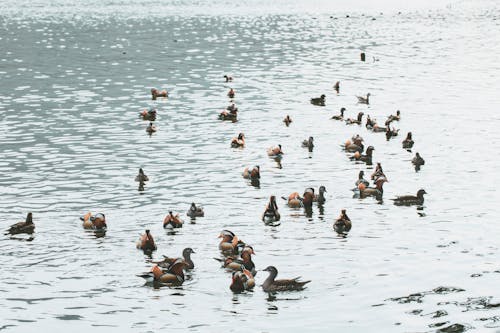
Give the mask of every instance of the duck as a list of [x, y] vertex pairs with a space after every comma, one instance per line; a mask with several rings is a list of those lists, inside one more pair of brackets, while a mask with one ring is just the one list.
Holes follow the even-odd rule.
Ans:
[[311, 98], [310, 103], [311, 101], [311, 104], [319, 106], [325, 106], [325, 100], [326, 96], [323, 94], [318, 98]]
[[340, 88], [340, 81], [337, 81], [333, 87], [333, 88], [337, 93], [338, 95]]
[[184, 268], [184, 270], [191, 270], [195, 267], [194, 263], [191, 258], [191, 254], [195, 254], [195, 252], [192, 248], [188, 247], [183, 250], [182, 254], [182, 258], [173, 258], [163, 255], [164, 259], [160, 261], [154, 263], [161, 267], [163, 269], [169, 269], [173, 263], [174, 264], [178, 259], [183, 259], [185, 263]]
[[345, 143], [343, 148], [348, 152], [357, 152], [361, 153], [364, 151], [363, 138], [361, 137], [357, 134], [357, 135], [352, 137], [352, 141], [348, 139]]
[[369, 182], [368, 181], [364, 179], [364, 172], [365, 171], [361, 170], [358, 175], [358, 179], [355, 183], [356, 188], [358, 188], [359, 184], [364, 184], [365, 187], [367, 187], [369, 186]]
[[103, 213], [98, 213], [94, 215], [93, 216], [90, 211], [83, 216], [79, 218], [84, 222], [82, 224], [84, 229], [100, 230], [104, 230], [108, 228], [107, 227], [105, 216]]
[[385, 133], [390, 130], [388, 124], [386, 127], [382, 127], [375, 123], [372, 128], [371, 130], [376, 133]]
[[31, 234], [34, 232], [35, 226], [33, 222], [32, 216], [32, 212], [29, 212], [26, 217], [25, 221], [16, 223], [10, 226], [7, 232], [7, 233], [12, 235], [25, 233], [27, 234]]
[[373, 146], [369, 146], [366, 150], [366, 154], [362, 154], [359, 152], [357, 150], [351, 158], [351, 160], [361, 161], [366, 163], [367, 165], [371, 165], [372, 163], [372, 152], [375, 150]]
[[347, 215], [345, 209], [343, 209], [340, 216], [335, 222], [333, 226], [333, 229], [339, 234], [343, 234], [350, 231], [352, 226], [351, 220], [350, 219]]
[[395, 121], [399, 121], [401, 117], [400, 114], [400, 110], [397, 110], [396, 115], [389, 115], [387, 121], [390, 122]]
[[408, 132], [407, 137], [402, 142], [402, 147], [405, 149], [411, 149], [413, 147], [414, 143], [413, 139], [412, 138], [412, 133], [410, 132]]
[[168, 97], [168, 93], [167, 90], [163, 90], [161, 91], [155, 88], [152, 88], [151, 91], [152, 96], [152, 100], [156, 100], [158, 96], [159, 97]]
[[363, 112], [359, 112], [357, 118], [357, 119], [348, 118], [346, 121], [346, 124], [350, 125], [351, 124], [356, 124], [361, 125], [362, 119], [362, 118], [364, 114]]
[[150, 135], [151, 134], [157, 131], [157, 127], [151, 122], [150, 122], [146, 129], [146, 133], [147, 131]]
[[135, 181], [145, 183], [143, 182], [149, 181], [149, 178], [144, 173], [143, 169], [141, 168], [140, 167], [138, 175], [135, 177]]
[[283, 153], [281, 144], [277, 144], [279, 145], [276, 147], [271, 147], [267, 149], [267, 153], [269, 157], [276, 158], [281, 158], [284, 153]]
[[399, 205], [400, 206], [404, 205], [408, 206], [413, 205], [423, 205], [424, 201], [424, 194], [428, 194], [427, 193], [424, 189], [419, 189], [416, 195], [416, 196], [411, 195], [399, 196], [394, 199], [391, 200], [393, 200], [395, 205]]
[[242, 174], [243, 178], [248, 179], [255, 180], [260, 179], [260, 167], [261, 166], [257, 165], [251, 168], [251, 169], [248, 167], [245, 168]]
[[324, 204], [326, 201], [326, 197], [325, 199], [324, 193], [326, 193], [327, 192], [326, 187], [322, 185], [322, 186], [319, 187], [318, 194], [314, 196], [314, 201], [318, 203], [320, 205]]
[[222, 230], [219, 235], [218, 238], [222, 238], [219, 244], [219, 248], [223, 253], [227, 253], [238, 254], [239, 252], [240, 247], [244, 246], [246, 244], [238, 238], [234, 233], [228, 230]]
[[291, 291], [298, 291], [303, 290], [305, 285], [312, 281], [299, 281], [300, 277], [292, 279], [284, 279], [276, 280], [277, 274], [278, 276], [278, 271], [276, 267], [272, 266], [269, 266], [263, 270], [269, 272], [269, 275], [262, 285], [263, 290], [266, 292]]
[[370, 115], [367, 115], [367, 118], [365, 127], [370, 130], [373, 129], [373, 128], [375, 125], [376, 124], [374, 120], [371, 119]]
[[223, 76], [223, 77], [225, 80], [225, 82], [231, 82], [233, 81], [233, 77], [226, 75]]
[[312, 204], [314, 201], [315, 196], [314, 189], [315, 188], [307, 188], [304, 192], [302, 199], [302, 204], [304, 207], [304, 208], [308, 209], [312, 208]]
[[367, 93], [366, 98], [361, 96], [356, 96], [358, 99], [358, 103], [361, 104], [367, 104], [368, 106], [369, 102], [369, 97], [372, 95], [369, 93]]
[[419, 153], [417, 152], [415, 156], [412, 160], [412, 164], [416, 166], [414, 167], [419, 167], [425, 164], [425, 160], [421, 157]]
[[284, 119], [283, 121], [287, 127], [288, 127], [291, 122], [292, 124], [292, 120], [288, 114]]
[[367, 187], [364, 183], [360, 183], [358, 186], [359, 194], [360, 198], [364, 198], [369, 197], [371, 196], [376, 198], [380, 201], [383, 195], [383, 184], [388, 181], [384, 176], [380, 176], [375, 182], [375, 187]]
[[284, 198], [283, 196], [283, 199], [287, 200], [287, 203], [290, 208], [300, 208], [302, 205], [302, 199], [299, 194], [298, 192], [294, 192], [290, 194], [288, 198]]
[[233, 88], [230, 88], [229, 92], [228, 92], [227, 96], [232, 99], [233, 97], [234, 99], [235, 94], [235, 90], [234, 92]]
[[224, 110], [219, 114], [219, 119], [222, 120], [236, 121], [237, 119], [238, 107], [237, 109], [234, 103], [233, 103]]
[[391, 131], [389, 124], [387, 124], [386, 131], [386, 140], [388, 141], [393, 137], [398, 136], [399, 130], [400, 129], [396, 129], [393, 127]]
[[380, 161], [379, 163], [378, 161], [374, 171], [371, 175], [370, 178], [376, 183], [377, 180], [382, 177], [387, 180], [387, 178], [383, 171]]
[[181, 228], [183, 224], [183, 221], [179, 218], [179, 214], [174, 215], [172, 211], [169, 211], [169, 213], [164, 219], [163, 224], [163, 228]]
[[331, 117], [331, 119], [336, 120], [342, 120], [340, 121], [344, 120], [344, 112], [346, 111], [345, 107], [342, 107], [340, 110], [340, 115], [335, 115]]
[[150, 232], [150, 230], [146, 229], [144, 234], [141, 235], [136, 245], [137, 249], [140, 249], [144, 251], [152, 252], [158, 249], [156, 245], [153, 237]]
[[[252, 247], [248, 245], [244, 245], [239, 259], [232, 256], [227, 257], [223, 260], [223, 267], [228, 270], [239, 270], [241, 265], [251, 272], [254, 277], [257, 273], [255, 266], [251, 258], [252, 254], [255, 255], [255, 253]], [[213, 258], [219, 261], [222, 261], [217, 258]]]
[[162, 283], [170, 285], [182, 285], [185, 279], [184, 272], [184, 268], [186, 264], [183, 259], [179, 258], [164, 272], [158, 265], [153, 266], [150, 272], [139, 275], [137, 276], [144, 278], [149, 283], [153, 282]]
[[310, 136], [309, 139], [303, 140], [302, 145], [303, 148], [308, 148], [308, 149], [311, 153], [314, 147], [314, 143], [313, 142], [314, 140], [312, 136]]
[[273, 195], [271, 195], [268, 203], [262, 216], [262, 221], [266, 222], [266, 220], [270, 222], [271, 221], [279, 221], [280, 219], [280, 215], [278, 211], [278, 207], [276, 201], [276, 197]]
[[230, 286], [230, 290], [236, 293], [240, 293], [249, 290], [253, 289], [255, 285], [255, 281], [254, 277], [250, 271], [246, 269], [244, 265], [240, 265], [240, 270], [232, 273], [232, 281]]
[[238, 137], [236, 137], [232, 138], [231, 145], [232, 148], [243, 148], [245, 145], [245, 137], [244, 133], [239, 133]]
[[139, 114], [142, 119], [144, 120], [148, 120], [152, 121], [156, 120], [157, 110], [153, 108], [148, 108], [150, 109], [145, 109]]
[[192, 218], [199, 217], [204, 217], [204, 211], [202, 207], [200, 206], [195, 206], [197, 205], [193, 202], [190, 207], [186, 214], [188, 216]]

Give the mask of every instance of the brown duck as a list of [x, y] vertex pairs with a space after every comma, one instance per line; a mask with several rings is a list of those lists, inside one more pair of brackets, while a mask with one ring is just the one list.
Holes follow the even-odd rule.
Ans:
[[8, 229], [7, 233], [12, 235], [24, 233], [31, 234], [34, 232], [35, 226], [32, 219], [32, 214], [30, 211], [27, 215], [26, 220], [23, 222], [19, 222], [15, 224], [14, 224]]
[[283, 279], [275, 280], [278, 274], [278, 270], [273, 266], [269, 266], [263, 270], [269, 272], [269, 276], [263, 283], [262, 287], [265, 292], [290, 291], [299, 290], [303, 290], [305, 285], [312, 281], [299, 281], [300, 277], [292, 279]]

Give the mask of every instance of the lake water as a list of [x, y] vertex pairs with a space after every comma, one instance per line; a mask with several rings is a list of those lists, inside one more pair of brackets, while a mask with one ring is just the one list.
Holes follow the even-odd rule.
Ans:
[[[53, 331], [94, 332], [156, 332], [162, 330], [269, 332], [329, 331], [358, 332], [431, 332], [441, 329], [460, 331], [495, 332], [500, 330], [500, 277], [498, 172], [500, 44], [500, 3], [493, 1], [427, 1], [404, 5], [394, 1], [339, 1], [244, 1], [87, 1], [5, 1], [0, 4], [0, 203], [2, 231], [32, 210], [36, 229], [33, 239], [0, 237], [0, 330], [11, 332]], [[257, 270], [276, 265], [282, 278], [299, 276], [312, 281], [304, 291], [267, 296], [260, 288], [236, 296], [229, 290], [230, 277], [212, 257], [219, 257], [217, 237], [221, 229], [230, 229], [254, 247]], [[139, 234], [149, 227], [160, 248], [152, 257], [179, 256], [184, 247], [193, 247], [196, 267], [182, 287], [153, 289], [135, 275], [151, 269], [150, 259], [134, 247]], [[372, 170], [350, 161], [339, 146], [357, 132], [374, 148], [374, 162], [381, 162], [389, 181], [384, 188], [384, 201], [354, 199], [352, 190], [359, 170]], [[322, 212], [314, 205], [312, 218], [290, 208], [280, 198], [281, 226], [265, 226], [259, 219], [270, 194], [280, 196], [322, 185], [327, 186], [327, 200]], [[329, 119], [343, 107], [351, 118], [361, 111], [380, 121], [401, 109], [400, 136], [387, 142], [384, 135]], [[184, 214], [192, 201], [203, 204], [206, 216], [172, 234], [162, 229], [162, 220], [170, 209]], [[78, 217], [88, 211], [105, 213], [109, 227], [105, 238], [84, 231]], [[414, 193], [421, 187], [428, 192], [423, 210], [392, 205], [391, 197]], [[240, 120], [235, 123], [218, 121], [217, 114], [230, 103], [225, 93], [234, 87]], [[339, 237], [331, 228], [341, 209], [345, 207], [354, 225], [347, 237]], [[158, 108], [157, 131], [150, 137], [137, 113], [148, 106]], [[261, 165], [261, 188], [252, 187], [240, 176], [244, 166]], [[266, 147], [283, 145], [282, 169], [266, 155]], [[230, 149], [230, 138], [244, 131], [248, 145], [243, 149]], [[151, 179], [139, 193], [134, 178], [140, 166]], [[169, 89], [170, 98], [152, 101], [149, 90], [153, 87]], [[412, 154], [402, 149], [401, 141], [409, 130], [416, 141]], [[417, 174], [410, 162], [417, 150], [427, 162]], [[302, 140], [314, 135], [316, 149], [311, 153], [300, 146]], [[310, 98], [326, 94], [326, 107], [310, 105]], [[356, 104], [356, 95], [372, 94], [370, 106]], [[281, 121], [288, 113], [294, 121], [287, 129]], [[259, 271], [255, 279], [261, 285], [268, 273]], [[342, 83], [338, 96], [331, 87], [338, 79]], [[234, 83], [224, 83], [223, 74], [234, 75]], [[366, 52], [367, 62], [359, 62], [360, 51]]]

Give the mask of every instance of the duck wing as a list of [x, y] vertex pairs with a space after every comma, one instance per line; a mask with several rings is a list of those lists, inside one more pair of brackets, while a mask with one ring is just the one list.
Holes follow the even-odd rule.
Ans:
[[416, 201], [417, 199], [417, 197], [412, 195], [406, 195], [402, 196], [399, 196], [394, 199], [391, 200], [398, 201]]

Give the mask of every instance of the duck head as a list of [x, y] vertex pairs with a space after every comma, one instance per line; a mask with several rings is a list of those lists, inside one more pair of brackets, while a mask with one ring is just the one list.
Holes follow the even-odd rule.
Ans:
[[238, 140], [240, 140], [244, 139], [244, 134], [243, 133], [239, 133], [238, 138]]
[[412, 140], [412, 132], [408, 132], [406, 139], [407, 140]]
[[362, 120], [362, 118], [364, 114], [363, 112], [359, 112], [357, 117], [357, 121], [361, 122]]
[[326, 97], [323, 93], [320, 97], [321, 99], [325, 99]]
[[346, 109], [347, 108], [343, 107], [340, 109], [340, 113], [343, 118], [344, 115], [344, 111], [345, 113]]
[[364, 175], [364, 171], [362, 170], [361, 170], [358, 175], [358, 179], [363, 179]]
[[418, 189], [417, 196], [419, 198], [423, 198], [424, 194], [428, 194], [427, 193], [424, 189], [420, 189], [419, 191]]
[[190, 258], [190, 255], [195, 253], [195, 251], [191, 248], [185, 248], [182, 253], [184, 258]]
[[372, 152], [376, 149], [372, 146], [369, 146], [366, 151], [366, 155], [371, 157], [372, 156]]
[[265, 271], [266, 271], [270, 273], [270, 275], [276, 277], [278, 273], [278, 269], [277, 271], [276, 267], [272, 266], [269, 266], [262, 270]]
[[32, 214], [30, 211], [27, 215], [25, 222], [27, 224], [33, 224], [32, 215]]
[[319, 189], [319, 194], [323, 194], [323, 193], [327, 192], [326, 187], [324, 186], [320, 186]]

